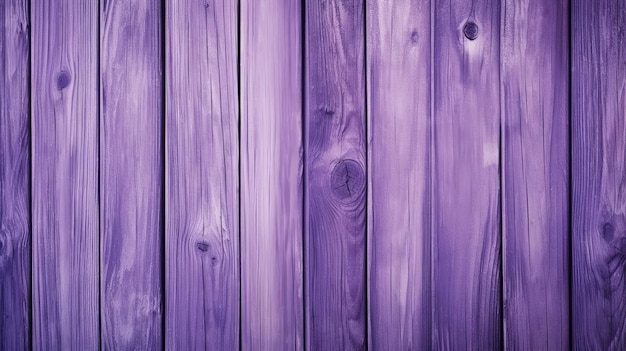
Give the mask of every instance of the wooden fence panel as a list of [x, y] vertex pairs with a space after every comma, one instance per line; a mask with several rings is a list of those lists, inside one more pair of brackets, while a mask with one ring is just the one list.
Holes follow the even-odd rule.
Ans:
[[166, 350], [234, 350], [239, 348], [239, 262], [238, 143], [237, 22], [236, 1], [203, 2], [199, 1], [177, 0], [166, 2], [166, 171], [166, 238], [165, 242]]
[[572, 346], [577, 350], [622, 350], [626, 344], [626, 191], [626, 73], [626, 3], [622, 0], [602, 0], [594, 1], [572, 0], [572, 74], [571, 98], [572, 108], [572, 246], [573, 250], [572, 305]]
[[466, 349], [481, 350], [498, 348], [501, 344], [500, 194], [499, 175], [500, 157], [499, 142], [500, 114], [499, 45], [500, 39], [499, 2], [494, 0], [472, 0], [437, 1], [434, 9], [433, 44], [433, 184], [432, 262], [433, 274], [433, 336], [435, 349]]
[[429, 350], [431, 343], [431, 284], [430, 227], [431, 205], [430, 201], [431, 141], [431, 2], [427, 0], [376, 1], [370, 0], [367, 4], [366, 34], [367, 38], [368, 118], [369, 193], [368, 204], [369, 347], [374, 350]]
[[70, 1], [38, 1], [31, 2], [32, 36], [32, 158], [33, 264], [33, 349], [97, 349], [99, 344], [98, 237], [98, 74], [97, 1], [87, 1], [70, 6]]
[[344, 1], [306, 2], [305, 92], [306, 96], [305, 119], [306, 191], [305, 212], [306, 233], [305, 252], [307, 350], [360, 350], [365, 348], [366, 322], [366, 189], [364, 43], [364, 5], [362, 0]]
[[30, 335], [31, 263], [30, 246], [31, 242], [30, 181], [30, 142], [31, 138], [29, 108], [29, 72], [30, 38], [28, 1], [22, 0], [0, 1], [0, 312], [0, 350], [27, 350], [31, 344]]
[[502, 160], [503, 214], [504, 310], [505, 348], [513, 350], [569, 350], [569, 288], [568, 255], [569, 251], [568, 204], [569, 171], [568, 58], [568, 5], [566, 1], [537, 0], [508, 0], [503, 3], [503, 27], [501, 47], [502, 89]]
[[301, 2], [296, 0], [242, 0], [241, 5], [240, 86], [241, 96], [241, 321], [242, 350], [300, 350], [304, 348], [303, 291], [303, 200], [302, 87], [302, 31]]
[[163, 74], [161, 1], [156, 0], [109, 0], [101, 2], [100, 31], [101, 35], [100, 148], [101, 228], [101, 298], [102, 348], [114, 350], [139, 349], [154, 350], [162, 347], [162, 294], [163, 188]]

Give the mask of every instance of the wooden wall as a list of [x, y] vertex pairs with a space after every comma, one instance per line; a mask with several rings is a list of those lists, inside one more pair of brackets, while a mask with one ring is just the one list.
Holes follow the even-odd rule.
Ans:
[[626, 0], [128, 0], [5, 0], [0, 3], [0, 350], [571, 350], [621, 350], [626, 348]]

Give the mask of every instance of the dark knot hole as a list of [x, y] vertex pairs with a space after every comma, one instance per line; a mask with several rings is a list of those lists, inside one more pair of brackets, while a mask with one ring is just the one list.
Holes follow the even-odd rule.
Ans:
[[463, 32], [466, 38], [470, 40], [475, 40], [478, 36], [479, 29], [477, 24], [471, 21], [469, 21], [464, 25], [463, 30]]

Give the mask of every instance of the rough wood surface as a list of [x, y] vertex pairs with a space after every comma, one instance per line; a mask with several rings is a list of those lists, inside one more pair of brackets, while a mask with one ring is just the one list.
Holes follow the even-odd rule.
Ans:
[[29, 332], [31, 284], [30, 275], [31, 266], [30, 249], [31, 238], [30, 227], [30, 161], [29, 72], [29, 41], [28, 2], [24, 0], [5, 0], [0, 3], [0, 350], [27, 350], [31, 344]]
[[594, 1], [572, 0], [572, 58], [572, 181], [573, 271], [572, 332], [574, 348], [578, 350], [623, 350], [626, 340], [626, 138], [626, 2], [622, 0], [602, 0]]
[[508, 0], [503, 3], [503, 28], [501, 45], [502, 89], [503, 214], [504, 292], [505, 308], [504, 312], [505, 348], [513, 350], [568, 350], [569, 346], [568, 235], [568, 156], [568, 118], [568, 24], [567, 1], [537, 0]]
[[241, 341], [243, 350], [300, 350], [304, 348], [303, 332], [303, 276], [302, 239], [303, 234], [302, 199], [303, 146], [302, 141], [302, 40], [301, 2], [296, 0], [268, 0], [261, 3], [255, 0], [242, 0], [241, 5], [240, 35], [241, 85], [241, 239]]
[[98, 281], [98, 83], [97, 51], [98, 43], [97, 1], [86, 1], [79, 4], [69, 1], [35, 1], [31, 2], [32, 40], [32, 166], [33, 257], [33, 349], [72, 350], [97, 349], [99, 340]]
[[369, 266], [369, 347], [374, 350], [426, 350], [430, 348], [431, 334], [430, 285], [430, 165], [431, 29], [430, 0], [379, 1], [369, 0], [367, 4], [367, 56], [369, 141], [368, 145], [369, 165], [368, 236]]
[[499, 37], [499, 3], [494, 0], [477, 0], [473, 1], [453, 0], [434, 3], [433, 105], [433, 234], [432, 242], [433, 262], [433, 348], [438, 349], [451, 349], [482, 350], [499, 348], [501, 344], [500, 238], [499, 133], [500, 124]]
[[365, 271], [366, 227], [365, 223], [366, 207], [365, 104], [364, 59], [364, 5], [362, 0], [342, 1], [306, 2], [305, 92], [306, 96], [305, 120], [306, 190], [305, 214], [306, 228], [305, 256], [306, 332], [307, 350], [360, 350], [366, 348], [366, 275]]
[[201, 1], [176, 0], [166, 2], [166, 83], [166, 252], [165, 290], [166, 302], [166, 350], [234, 350], [239, 348], [239, 261], [238, 196], [237, 35], [237, 2], [232, 0], [211, 2]]
[[102, 348], [114, 350], [156, 350], [162, 347], [162, 293], [161, 289], [162, 229], [162, 180], [163, 167], [162, 126], [163, 122], [161, 2], [156, 0], [139, 0], [130, 2], [122, 0], [107, 0], [101, 2], [100, 30], [101, 34], [100, 149], [101, 229], [101, 298]]

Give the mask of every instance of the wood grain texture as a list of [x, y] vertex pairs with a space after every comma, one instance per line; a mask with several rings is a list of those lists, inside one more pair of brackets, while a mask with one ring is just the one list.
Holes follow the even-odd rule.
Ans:
[[31, 239], [30, 226], [30, 133], [29, 100], [29, 43], [30, 39], [29, 26], [28, 2], [23, 0], [8, 0], [0, 2], [0, 350], [25, 350], [30, 348], [29, 328], [31, 287], [30, 273], [31, 269], [30, 248]]
[[504, 301], [505, 348], [513, 350], [569, 350], [569, 282], [568, 173], [569, 144], [568, 85], [568, 22], [567, 1], [536, 0], [508, 0], [503, 3], [503, 26], [501, 50], [503, 121], [502, 145], [503, 189]]
[[431, 2], [424, 0], [380, 1], [368, 0], [367, 5], [367, 56], [369, 140], [368, 144], [369, 168], [368, 246], [369, 298], [369, 347], [374, 350], [429, 350], [431, 340], [430, 277], [430, 162], [431, 50]]
[[162, 348], [162, 301], [161, 286], [162, 224], [162, 183], [163, 165], [162, 128], [163, 124], [161, 2], [157, 0], [139, 0], [130, 2], [121, 0], [105, 0], [100, 3], [101, 49], [100, 136], [101, 246], [101, 298], [102, 348], [114, 350], [154, 350]]
[[242, 350], [301, 350], [304, 346], [303, 308], [302, 209], [302, 179], [303, 165], [302, 152], [302, 43], [301, 2], [296, 0], [268, 0], [261, 3], [255, 0], [242, 0], [241, 5], [240, 33], [241, 87], [241, 300]]
[[32, 139], [33, 283], [33, 349], [72, 350], [97, 349], [99, 340], [98, 297], [98, 134], [97, 1], [86, 1], [79, 4], [67, 0], [50, 2], [37, 0], [31, 3], [32, 36]]
[[166, 141], [166, 285], [166, 350], [235, 350], [239, 348], [239, 250], [238, 205], [237, 24], [237, 1], [174, 0], [166, 2]]
[[572, 7], [572, 168], [573, 290], [572, 332], [574, 348], [578, 350], [622, 350], [626, 341], [626, 103], [626, 2], [622, 0], [605, 0], [591, 1], [572, 0]]
[[364, 4], [362, 0], [344, 1], [332, 0], [306, 3], [305, 39], [306, 125], [306, 196], [305, 207], [306, 235], [305, 272], [306, 282], [306, 332], [307, 350], [360, 350], [366, 348], [366, 287], [365, 283], [366, 243], [366, 188], [364, 42]]
[[435, 349], [447, 349], [482, 350], [499, 348], [501, 343], [500, 281], [501, 271], [500, 263], [499, 142], [500, 115], [499, 90], [499, 3], [494, 0], [476, 0], [471, 2], [454, 0], [438, 2], [434, 5], [433, 68], [434, 99], [433, 172], [433, 265], [433, 336]]

